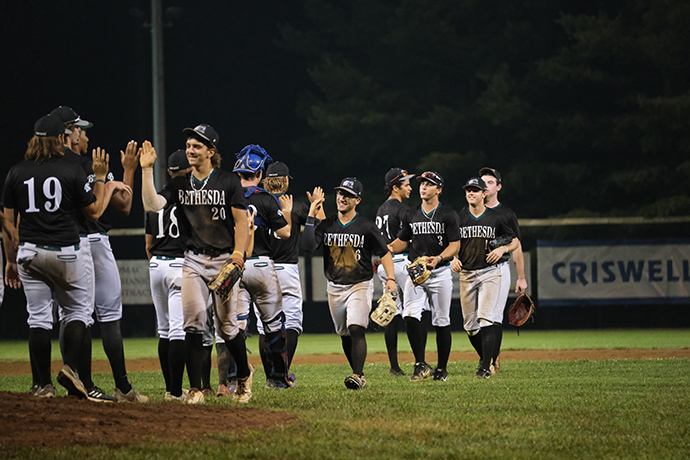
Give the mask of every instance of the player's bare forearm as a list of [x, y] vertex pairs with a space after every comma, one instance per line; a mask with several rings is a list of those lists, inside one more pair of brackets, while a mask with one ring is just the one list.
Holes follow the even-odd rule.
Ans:
[[428, 258], [427, 267], [433, 269], [442, 264], [446, 261], [454, 257], [459, 251], [460, 245], [460, 241], [449, 242], [451, 243], [438, 255], [436, 256], [431, 256]]
[[150, 261], [152, 257], [152, 255], [150, 251], [153, 245], [153, 235], [149, 234], [145, 234], [145, 248], [148, 259]]
[[16, 215], [14, 209], [5, 207], [4, 210], [4, 217], [2, 226], [5, 252], [8, 263], [12, 262], [16, 263], [16, 258], [18, 246], [18, 235], [16, 227]]
[[244, 255], [248, 248], [249, 236], [249, 226], [247, 220], [247, 214], [245, 209], [243, 209], [232, 207], [232, 213], [235, 224], [234, 247], [234, 251], [238, 252]]
[[403, 252], [407, 247], [408, 243], [399, 239], [396, 239], [388, 245], [388, 248], [391, 253], [395, 254]]
[[525, 273], [524, 264], [524, 256], [522, 248], [521, 243], [519, 243], [518, 247], [512, 254], [516, 269], [517, 273], [516, 287], [515, 292], [522, 293], [526, 291], [527, 287], [526, 277]]
[[145, 212], [157, 212], [164, 208], [166, 204], [166, 199], [157, 193], [155, 188], [153, 176], [153, 168], [151, 167], [146, 168], [142, 167], [142, 201]]
[[391, 291], [395, 291], [397, 288], [395, 280], [395, 272], [393, 259], [392, 254], [388, 251], [381, 259], [381, 263], [383, 266], [386, 273], [387, 281], [385, 284], [384, 289], [385, 292]]

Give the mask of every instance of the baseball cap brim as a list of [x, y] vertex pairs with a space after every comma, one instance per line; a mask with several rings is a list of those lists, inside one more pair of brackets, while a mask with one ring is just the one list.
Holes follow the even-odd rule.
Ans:
[[338, 186], [333, 189], [338, 190], [340, 190], [345, 192], [356, 197], [361, 197], [357, 192], [350, 188], [342, 186]]
[[183, 129], [183, 134], [189, 138], [190, 137], [198, 137], [203, 139], [212, 145], [215, 146], [215, 144], [211, 139], [192, 128], [187, 128]]

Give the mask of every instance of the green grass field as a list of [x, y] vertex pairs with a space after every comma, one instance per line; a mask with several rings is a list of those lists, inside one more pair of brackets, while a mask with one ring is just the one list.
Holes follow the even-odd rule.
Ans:
[[[90, 447], [15, 449], [1, 446], [0, 458], [101, 458], [105, 459], [158, 458], [348, 459], [356, 458], [389, 459], [504, 459], [508, 458], [675, 459], [690, 458], [690, 358], [594, 361], [517, 361], [504, 363], [500, 376], [486, 381], [473, 379], [475, 363], [453, 362], [448, 368], [451, 378], [448, 382], [418, 382], [389, 377], [387, 364], [367, 364], [365, 371], [369, 383], [363, 391], [348, 391], [342, 383], [349, 370], [343, 365], [293, 365], [299, 384], [293, 391], [264, 390], [260, 376], [256, 381], [250, 407], [287, 411], [298, 416], [301, 422], [261, 432], [209, 436], [199, 441], [165, 444], [154, 442], [126, 447]], [[505, 335], [504, 349], [641, 348], [689, 348], [690, 330], [637, 331], [527, 332]], [[297, 353], [341, 353], [336, 335], [303, 336]], [[130, 375], [139, 390], [160, 403], [164, 388], [159, 372], [146, 372]], [[155, 339], [126, 340], [127, 358], [155, 357]], [[2, 360], [27, 359], [26, 343], [0, 343]], [[27, 391], [31, 376], [4, 376], [0, 378], [0, 390]], [[385, 351], [381, 334], [369, 335], [369, 352]], [[95, 382], [110, 389], [111, 375], [95, 374]], [[470, 349], [463, 336], [455, 336], [453, 350]], [[234, 405], [226, 400], [213, 400], [209, 404]], [[94, 345], [94, 359], [101, 350]]]

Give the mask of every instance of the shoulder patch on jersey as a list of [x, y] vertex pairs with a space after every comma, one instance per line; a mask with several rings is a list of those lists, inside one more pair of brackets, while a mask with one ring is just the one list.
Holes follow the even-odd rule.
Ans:
[[279, 210], [278, 209], [277, 214], [282, 217], [283, 215], [283, 214], [282, 210]]
[[90, 192], [92, 190], [90, 185], [88, 181], [87, 183], [84, 184], [84, 189], [86, 192]]

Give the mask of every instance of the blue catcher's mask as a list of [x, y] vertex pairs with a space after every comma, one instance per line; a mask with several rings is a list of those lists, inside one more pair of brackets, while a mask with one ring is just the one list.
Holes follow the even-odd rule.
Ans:
[[234, 166], [233, 172], [255, 173], [263, 170], [267, 163], [274, 162], [270, 156], [260, 145], [251, 144], [246, 146], [238, 153], [236, 155], [238, 159]]

